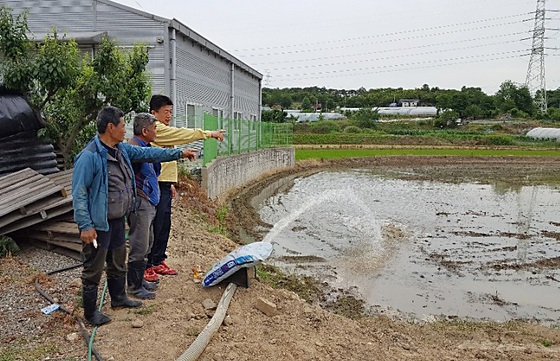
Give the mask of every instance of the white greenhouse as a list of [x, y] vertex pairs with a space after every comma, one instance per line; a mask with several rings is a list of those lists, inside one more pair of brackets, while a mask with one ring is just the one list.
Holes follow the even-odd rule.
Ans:
[[530, 130], [526, 135], [526, 136], [531, 138], [543, 140], [554, 140], [558, 142], [560, 142], [560, 128], [545, 128], [540, 127]]

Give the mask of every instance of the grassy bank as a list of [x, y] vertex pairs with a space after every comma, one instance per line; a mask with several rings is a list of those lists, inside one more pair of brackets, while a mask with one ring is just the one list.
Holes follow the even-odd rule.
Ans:
[[471, 149], [449, 148], [438, 148], [434, 149], [422, 148], [396, 148], [374, 149], [352, 149], [348, 148], [320, 149], [316, 148], [314, 149], [296, 149], [296, 160], [315, 159], [326, 159], [349, 158], [361, 157], [384, 156], [402, 156], [406, 155], [417, 156], [470, 156], [474, 157], [483, 156], [530, 156], [535, 157], [560, 156], [560, 149], [529, 149], [525, 148], [499, 149]]

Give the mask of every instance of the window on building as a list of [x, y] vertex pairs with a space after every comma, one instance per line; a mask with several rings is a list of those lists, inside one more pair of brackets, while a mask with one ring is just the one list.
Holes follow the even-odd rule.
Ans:
[[243, 113], [241, 112], [235, 111], [234, 114], [234, 129], [236, 130], [240, 130], [241, 128], [241, 122]]
[[223, 116], [224, 112], [223, 109], [219, 108], [212, 108], [212, 115], [216, 117], [218, 120], [218, 127], [219, 129], [223, 129]]
[[203, 128], [203, 109], [201, 104], [191, 103], [186, 103], [186, 126], [189, 128]]

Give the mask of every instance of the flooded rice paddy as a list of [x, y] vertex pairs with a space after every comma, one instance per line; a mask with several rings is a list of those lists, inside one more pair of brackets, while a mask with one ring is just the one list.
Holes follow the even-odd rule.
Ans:
[[405, 172], [390, 173], [371, 170], [324, 171], [310, 176], [297, 178], [288, 186], [257, 204], [261, 219], [273, 226], [264, 238], [274, 244], [272, 263], [299, 273], [317, 276], [334, 287], [352, 291], [367, 302], [375, 312], [404, 315], [416, 320], [428, 320], [438, 317], [502, 321], [521, 319], [549, 323], [557, 322], [560, 317], [560, 188], [553, 185], [509, 185], [505, 182], [492, 184], [478, 181], [468, 182], [445, 182], [433, 180], [420, 180]]

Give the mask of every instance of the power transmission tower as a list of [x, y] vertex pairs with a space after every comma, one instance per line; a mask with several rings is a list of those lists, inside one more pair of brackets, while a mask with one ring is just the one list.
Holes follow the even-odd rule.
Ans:
[[265, 71], [266, 73], [264, 79], [264, 87], [270, 87], [270, 76], [271, 78], [270, 72], [267, 68]]
[[527, 86], [532, 96], [534, 96], [534, 101], [537, 108], [541, 113], [547, 113], [546, 85], [545, 80], [545, 63], [544, 59], [545, 55], [544, 51], [545, 29], [545, 0], [537, 0], [537, 7], [535, 13], [535, 17], [531, 53], [525, 85]]

